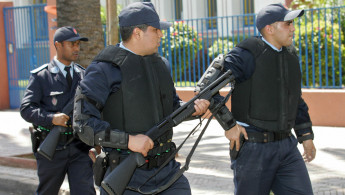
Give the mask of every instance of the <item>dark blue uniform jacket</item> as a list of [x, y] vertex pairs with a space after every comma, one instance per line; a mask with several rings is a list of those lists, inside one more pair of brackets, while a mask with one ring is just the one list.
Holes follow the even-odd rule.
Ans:
[[32, 71], [26, 91], [24, 95], [20, 109], [21, 114], [24, 119], [29, 122], [35, 125], [39, 125], [44, 127], [48, 127], [52, 126], [53, 115], [58, 112], [61, 112], [63, 108], [68, 102], [70, 100], [74, 98], [75, 90], [79, 82], [83, 78], [84, 72], [84, 68], [79, 65], [74, 64], [73, 80], [71, 90], [70, 90], [66, 79], [58, 67], [53, 60], [51, 62], [40, 67]]

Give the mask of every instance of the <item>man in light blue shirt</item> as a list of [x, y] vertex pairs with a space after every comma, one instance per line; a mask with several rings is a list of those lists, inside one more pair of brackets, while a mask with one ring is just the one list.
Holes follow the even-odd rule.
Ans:
[[[235, 77], [236, 82], [231, 99], [231, 111], [234, 119], [229, 129], [225, 129], [225, 136], [230, 140], [231, 167], [234, 172], [235, 195], [249, 195], [253, 194], [267, 195], [272, 191], [276, 194], [313, 194], [310, 179], [304, 161], [309, 162], [315, 158], [316, 151], [313, 141], [314, 135], [312, 129], [312, 124], [308, 112], [308, 107], [302, 98], [301, 85], [301, 76], [298, 57], [292, 44], [292, 40], [294, 32], [293, 19], [304, 15], [304, 10], [289, 11], [280, 4], [270, 4], [258, 12], [256, 25], [263, 37], [252, 37], [243, 41], [225, 56], [224, 71], [230, 69]], [[303, 158], [296, 146], [298, 142], [304, 145], [304, 151]], [[292, 127], [298, 139], [291, 132]]]
[[[96, 194], [94, 186], [92, 166], [92, 162], [88, 155], [89, 147], [78, 139], [74, 137], [71, 125], [72, 113], [63, 113], [62, 110], [68, 102], [73, 101], [76, 87], [84, 75], [84, 68], [74, 62], [78, 57], [81, 41], [88, 41], [88, 39], [80, 36], [74, 27], [61, 27], [55, 32], [54, 39], [54, 44], [56, 48], [57, 54], [51, 62], [41, 66], [31, 72], [29, 83], [23, 98], [20, 110], [21, 116], [28, 122], [32, 123], [35, 129], [32, 138], [34, 154], [37, 160], [37, 172], [39, 179], [39, 184], [36, 191], [38, 195], [45, 194], [58, 194], [58, 193], [67, 173], [69, 182], [71, 194], [87, 194], [92, 195]], [[66, 132], [60, 132], [59, 140], [54, 155], [50, 160], [36, 150], [48, 135], [54, 126], [61, 126], [66, 127]]]

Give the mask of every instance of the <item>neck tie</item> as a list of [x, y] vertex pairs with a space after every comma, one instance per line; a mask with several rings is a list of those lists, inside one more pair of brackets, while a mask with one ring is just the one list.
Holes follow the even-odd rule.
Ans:
[[69, 86], [70, 89], [72, 84], [72, 79], [71, 75], [70, 70], [71, 67], [69, 66], [65, 66], [64, 70], [67, 72], [66, 77], [67, 82]]

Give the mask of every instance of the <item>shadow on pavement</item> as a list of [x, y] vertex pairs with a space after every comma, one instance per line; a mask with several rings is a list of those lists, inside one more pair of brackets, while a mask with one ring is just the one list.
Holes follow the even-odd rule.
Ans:
[[[335, 156], [336, 157], [341, 160], [345, 160], [345, 149], [335, 148], [325, 148], [320, 150]], [[345, 166], [344, 169], [345, 171]]]

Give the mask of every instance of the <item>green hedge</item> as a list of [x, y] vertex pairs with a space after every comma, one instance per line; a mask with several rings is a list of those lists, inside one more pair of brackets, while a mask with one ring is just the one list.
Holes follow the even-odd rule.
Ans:
[[220, 54], [226, 54], [234, 47], [234, 43], [231, 41], [227, 39], [219, 39], [215, 41], [209, 49], [208, 47], [208, 53], [209, 57], [214, 58]]
[[[342, 52], [345, 48], [343, 43], [338, 41], [343, 37], [343, 32], [339, 29], [339, 25], [337, 23], [333, 23], [333, 35], [332, 32], [332, 25], [323, 21], [314, 21], [313, 23], [309, 22], [307, 24], [301, 23], [300, 28], [296, 27], [295, 36], [295, 45], [298, 51], [301, 55], [302, 85], [315, 87], [332, 86], [332, 85], [339, 86], [345, 82], [345, 76], [340, 81], [339, 76], [340, 72], [344, 75], [345, 69], [340, 63], [345, 63], [345, 53]], [[316, 85], [312, 86], [314, 81]]]
[[[202, 39], [201, 34], [198, 34], [196, 30], [182, 21], [177, 21], [179, 22], [174, 22], [170, 29], [170, 44], [172, 64], [172, 69], [173, 73], [172, 73], [174, 81], [179, 81], [184, 80], [183, 74], [190, 66], [193, 59], [194, 59], [197, 52], [202, 49]], [[169, 37], [162, 37], [162, 46], [168, 46], [167, 42]], [[163, 47], [163, 56], [169, 57], [168, 47]]]

